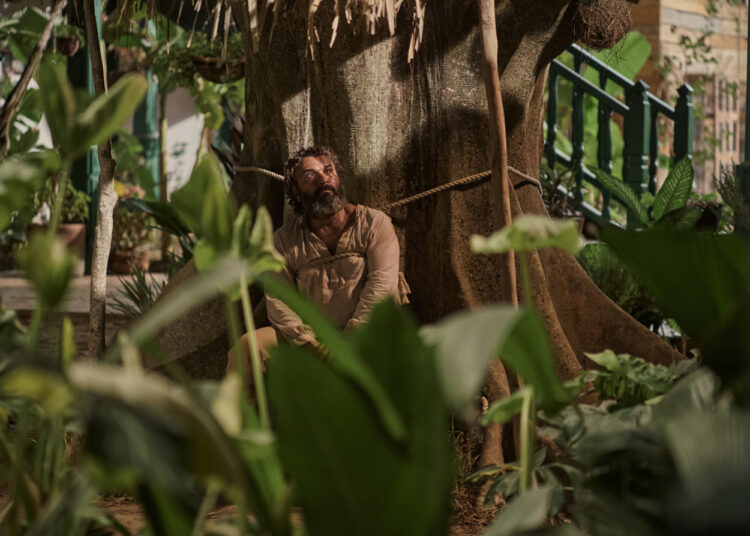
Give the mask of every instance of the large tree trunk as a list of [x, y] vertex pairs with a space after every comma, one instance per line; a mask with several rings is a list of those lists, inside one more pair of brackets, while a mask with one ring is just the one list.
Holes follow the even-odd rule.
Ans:
[[[411, 65], [407, 63], [409, 14], [402, 10], [397, 21], [401, 31], [389, 38], [386, 27], [376, 36], [340, 30], [334, 47], [328, 48], [332, 16], [325, 2], [316, 18], [321, 42], [315, 45], [314, 62], [307, 50], [304, 14], [286, 16], [275, 26], [272, 42], [262, 36], [259, 54], [251, 54], [248, 37], [246, 133], [242, 163], [279, 170], [291, 151], [312, 143], [332, 146], [348, 171], [343, 178], [351, 199], [375, 207], [488, 168], [488, 125], [487, 104], [481, 77], [476, 1], [428, 2], [424, 43]], [[499, 199], [491, 195], [488, 181], [419, 201], [391, 212], [402, 246], [404, 271], [412, 289], [412, 306], [421, 322], [433, 322], [451, 311], [509, 299], [510, 291], [503, 287], [502, 259], [472, 254], [468, 245], [471, 234], [490, 235], [498, 221]], [[603, 296], [570, 255], [554, 250], [530, 255], [533, 302], [547, 321], [560, 377], [569, 380], [588, 364], [583, 354], [609, 348], [642, 356], [663, 364], [680, 356]], [[536, 177], [542, 153], [542, 111], [547, 65], [574, 40], [573, 26], [577, 4], [547, 0], [504, 0], [498, 3], [499, 56], [510, 165]], [[279, 223], [283, 204], [281, 187], [260, 175], [244, 173], [237, 175], [233, 188], [239, 201], [267, 205]], [[510, 194], [514, 214], [546, 212], [536, 186], [515, 177]], [[509, 392], [507, 376], [502, 370], [494, 372], [490, 392], [496, 395]], [[248, 28], [241, 1], [235, 0], [234, 10], [242, 28]], [[484, 462], [498, 461], [499, 452], [484, 456]]]

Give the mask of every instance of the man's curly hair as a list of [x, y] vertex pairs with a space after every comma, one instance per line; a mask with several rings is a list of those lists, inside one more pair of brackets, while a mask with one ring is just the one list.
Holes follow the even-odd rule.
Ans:
[[315, 157], [324, 156], [328, 158], [334, 166], [340, 180], [343, 169], [339, 162], [336, 154], [330, 148], [323, 146], [310, 146], [299, 150], [288, 160], [285, 167], [284, 182], [284, 190], [290, 204], [297, 214], [303, 214], [303, 208], [300, 202], [294, 195], [292, 191], [292, 186], [294, 182], [294, 170], [304, 157]]

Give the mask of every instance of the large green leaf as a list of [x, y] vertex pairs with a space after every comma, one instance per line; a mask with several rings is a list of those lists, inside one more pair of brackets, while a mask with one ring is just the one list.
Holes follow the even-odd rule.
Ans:
[[511, 251], [528, 251], [534, 249], [553, 247], [558, 248], [575, 255], [582, 247], [577, 224], [573, 221], [554, 220], [546, 216], [532, 215], [522, 215], [515, 219], [511, 224], [496, 232], [487, 238], [476, 235], [471, 236], [471, 249], [476, 253], [505, 253]]
[[597, 179], [601, 185], [616, 196], [634, 213], [641, 223], [645, 224], [649, 224], [649, 217], [645, 207], [641, 203], [636, 193], [626, 184], [621, 180], [614, 177], [606, 173], [599, 169], [593, 169]]
[[37, 77], [40, 89], [43, 108], [52, 136], [56, 148], [64, 155], [70, 154], [70, 146], [73, 142], [73, 130], [76, 118], [76, 106], [74, 94], [64, 70], [61, 66], [53, 64], [44, 64], [39, 67]]
[[59, 169], [60, 161], [57, 153], [51, 150], [15, 155], [0, 161], [0, 231], [5, 230], [10, 223], [12, 214], [16, 211], [31, 207], [33, 200], [33, 194], [41, 189], [44, 182], [51, 173]]
[[552, 486], [546, 486], [533, 489], [511, 501], [498, 516], [491, 526], [481, 536], [511, 536], [525, 533], [543, 527], [547, 520], [547, 513], [550, 508], [554, 490]]
[[318, 341], [322, 344], [332, 365], [340, 372], [356, 382], [364, 392], [368, 394], [386, 428], [395, 440], [405, 438], [406, 431], [402, 419], [380, 383], [367, 365], [354, 351], [350, 344], [345, 341], [339, 332], [309, 300], [303, 297], [294, 289], [275, 277], [261, 274], [260, 279], [267, 291], [281, 300], [295, 312], [314, 332]]
[[218, 161], [212, 153], [205, 153], [195, 165], [189, 181], [181, 188], [172, 193], [171, 200], [173, 205], [187, 224], [199, 239], [205, 239], [208, 244], [220, 252], [228, 250], [231, 245], [232, 226], [236, 213], [236, 208], [227, 191]]
[[655, 223], [654, 228], [677, 232], [688, 231], [694, 228], [696, 224], [700, 219], [703, 213], [701, 209], [697, 207], [683, 206], [683, 207], [673, 210], [665, 214]]
[[61, 303], [66, 293], [73, 274], [73, 269], [75, 262], [74, 256], [66, 250], [66, 245], [61, 239], [55, 236], [50, 236], [46, 233], [38, 232], [32, 235], [27, 246], [18, 252], [17, 259], [18, 265], [32, 284], [40, 302], [38, 305], [46, 310], [53, 310]]
[[72, 156], [83, 154], [91, 147], [99, 144], [110, 138], [133, 114], [145, 96], [148, 90], [148, 83], [142, 75], [131, 73], [124, 76], [104, 94], [100, 95], [78, 115], [71, 133], [72, 139], [65, 145], [68, 153]]
[[[87, 452], [97, 463], [106, 478], [120, 478], [119, 485], [137, 486], [142, 500], [159, 509], [156, 516], [149, 512], [152, 522], [171, 512], [178, 522], [186, 513], [196, 514], [193, 478], [220, 484], [220, 489], [235, 501], [249, 500], [252, 511], [264, 527], [270, 528], [274, 514], [257, 491], [266, 483], [256, 481], [257, 475], [247, 471], [237, 444], [231, 441], [208, 409], [184, 389], [178, 389], [160, 376], [122, 368], [74, 362], [69, 369], [70, 381], [88, 400], [87, 429]], [[267, 438], [259, 438], [256, 452], [275, 457], [274, 451], [267, 449]], [[160, 505], [160, 497], [150, 495], [162, 489], [173, 503]], [[256, 441], [252, 436], [243, 436], [243, 443]], [[169, 528], [169, 534], [181, 534]]]
[[682, 485], [680, 491], [673, 502], [672, 521], [679, 534], [740, 534], [745, 532], [750, 524], [750, 511], [747, 507], [747, 499], [750, 495], [750, 416], [746, 413], [714, 413], [705, 412], [692, 414], [668, 423], [665, 428], [667, 443], [674, 459]]
[[550, 415], [554, 414], [563, 407], [571, 402], [571, 398], [556, 376], [550, 343], [543, 320], [535, 310], [528, 308], [523, 308], [518, 315], [513, 318], [510, 334], [505, 337], [498, 350], [500, 357], [506, 365], [521, 376], [526, 383], [532, 387], [541, 407]]
[[692, 188], [694, 172], [693, 171], [692, 161], [689, 157], [685, 157], [673, 166], [664, 182], [658, 192], [655, 198], [652, 210], [652, 216], [654, 220], [658, 221], [666, 214], [672, 211], [684, 207], [689, 197]]
[[750, 249], [737, 235], [719, 236], [702, 233], [669, 233], [662, 231], [632, 233], [610, 229], [602, 236], [651, 292], [657, 301], [700, 346], [705, 363], [716, 371], [725, 381], [736, 382], [750, 370], [750, 330], [746, 329], [750, 321]]
[[515, 318], [519, 314], [511, 305], [495, 305], [472, 311], [464, 311], [453, 314], [433, 325], [422, 327], [421, 332], [424, 339], [436, 348], [438, 372], [447, 400], [455, 410], [464, 410], [473, 400], [477, 394], [486, 375], [490, 361], [497, 356], [497, 349], [508, 334]]
[[355, 382], [310, 354], [294, 347], [277, 348], [269, 365], [268, 380], [271, 405], [274, 412], [282, 459], [294, 482], [304, 513], [306, 525], [311, 535], [386, 534], [439, 534], [445, 531], [449, 510], [449, 494], [452, 478], [452, 450], [445, 430], [448, 414], [438, 381], [433, 354], [420, 340], [413, 322], [390, 300], [376, 306], [368, 322], [352, 335], [352, 345], [361, 359], [367, 363], [404, 419], [408, 433], [401, 441], [395, 441], [383, 426], [370, 397]]

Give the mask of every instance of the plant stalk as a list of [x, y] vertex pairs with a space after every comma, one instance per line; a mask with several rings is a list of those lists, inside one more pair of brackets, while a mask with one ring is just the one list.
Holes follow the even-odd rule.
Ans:
[[240, 290], [243, 312], [246, 329], [248, 335], [247, 339], [250, 350], [251, 363], [253, 376], [253, 383], [255, 390], [259, 413], [261, 428], [266, 429], [270, 427], [270, 422], [268, 406], [263, 379], [261, 367], [261, 359], [255, 336], [255, 328], [251, 304], [248, 287], [247, 277], [243, 274], [241, 277]]
[[[240, 348], [240, 332], [239, 321], [237, 311], [233, 303], [228, 296], [225, 295], [224, 301], [225, 305], [225, 312], [227, 319], [228, 329], [230, 341], [230, 348], [234, 348], [238, 352]], [[244, 370], [245, 366], [244, 360], [240, 359], [235, 365], [240, 376], [243, 388], [243, 392], [245, 392], [246, 379]]]
[[520, 448], [521, 454], [520, 459], [521, 463], [520, 482], [520, 493], [523, 494], [529, 489], [531, 481], [532, 469], [531, 464], [533, 448], [533, 440], [531, 424], [530, 420], [533, 409], [533, 389], [529, 386], [525, 392], [522, 405], [520, 429]]
[[[159, 98], [159, 201], [167, 204], [167, 147], [168, 121], [166, 113], [167, 100], [167, 96], [166, 92], [160, 90], [158, 94]], [[165, 260], [169, 245], [170, 237], [166, 231], [162, 231], [161, 242], [161, 250], [162, 260]]]
[[62, 162], [62, 166], [59, 179], [57, 185], [57, 191], [55, 195], [55, 200], [47, 231], [48, 238], [54, 237], [60, 224], [62, 215], [62, 208], [64, 203], [70, 166], [70, 162], [67, 158]]
[[528, 251], [520, 251], [519, 254], [523, 288], [524, 304], [531, 309], [533, 305], [531, 294], [531, 287], [528, 262]]

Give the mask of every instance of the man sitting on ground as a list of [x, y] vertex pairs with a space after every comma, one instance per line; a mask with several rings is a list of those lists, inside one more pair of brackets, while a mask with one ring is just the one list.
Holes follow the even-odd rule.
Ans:
[[[397, 296], [399, 287], [399, 244], [389, 217], [377, 210], [348, 202], [339, 179], [340, 167], [336, 156], [329, 148], [314, 146], [298, 150], [287, 163], [285, 173], [285, 193], [298, 216], [274, 232], [274, 245], [287, 261], [279, 276], [313, 301], [334, 325], [347, 332], [362, 323], [372, 306], [387, 295]], [[298, 345], [307, 345], [317, 350], [318, 343], [297, 315], [278, 299], [266, 293], [267, 314], [271, 326], [258, 329], [254, 333], [264, 363], [268, 358], [268, 349], [283, 340]], [[246, 371], [250, 371], [248, 342], [246, 333], [241, 339]], [[229, 351], [228, 371], [234, 368], [234, 351]]]

